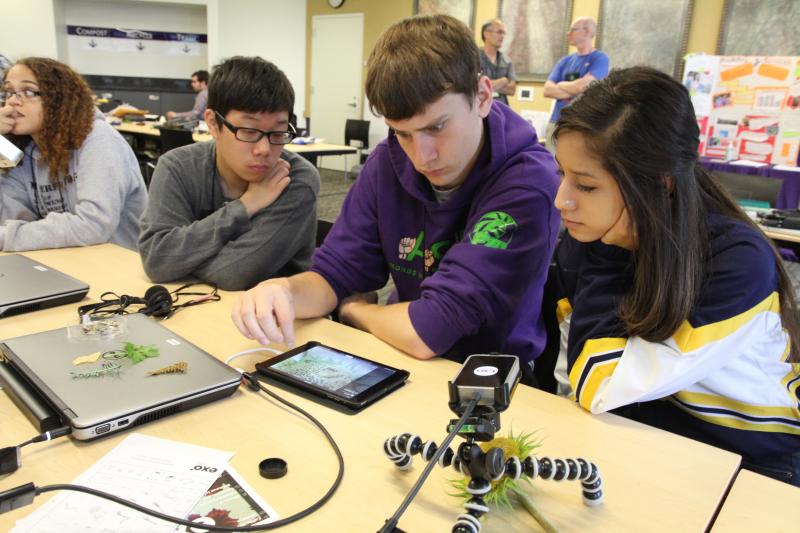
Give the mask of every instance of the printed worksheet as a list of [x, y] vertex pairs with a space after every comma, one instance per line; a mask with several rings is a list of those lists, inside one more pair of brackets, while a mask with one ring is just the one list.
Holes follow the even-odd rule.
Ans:
[[[72, 482], [107, 492], [171, 516], [186, 517], [198, 501], [226, 469], [234, 453], [133, 433]], [[74, 532], [168, 532], [175, 530], [175, 524], [157, 519], [101, 498], [82, 493], [61, 491], [25, 519], [19, 520], [11, 533]]]

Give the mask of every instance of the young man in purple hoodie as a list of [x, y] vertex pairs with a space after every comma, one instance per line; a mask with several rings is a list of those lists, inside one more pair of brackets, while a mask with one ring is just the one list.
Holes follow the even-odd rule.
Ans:
[[[493, 100], [490, 79], [480, 75], [479, 52], [468, 27], [449, 16], [437, 15], [405, 19], [390, 27], [377, 42], [368, 62], [366, 92], [373, 109], [384, 117], [391, 134], [374, 149], [345, 201], [339, 218], [314, 257], [311, 270], [291, 277], [266, 280], [243, 295], [233, 307], [232, 318], [243, 335], [261, 342], [294, 342], [293, 319], [324, 316], [338, 307], [342, 321], [371, 333], [412, 356], [424, 359], [442, 355], [461, 361], [469, 354], [493, 351], [518, 355], [527, 373], [544, 346], [545, 336], [540, 314], [542, 292], [559, 224], [553, 201], [559, 181], [553, 157], [537, 141], [534, 129], [507, 106]], [[377, 305], [363, 295], [383, 286], [391, 274], [400, 303]]]

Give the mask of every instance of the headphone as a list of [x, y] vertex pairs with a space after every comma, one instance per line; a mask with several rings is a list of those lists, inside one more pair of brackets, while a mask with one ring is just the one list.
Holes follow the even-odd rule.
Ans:
[[[77, 309], [79, 317], [100, 315], [97, 317], [115, 315], [123, 315], [131, 312], [144, 314], [148, 316], [165, 319], [181, 308], [199, 304], [208, 301], [220, 301], [216, 284], [204, 283], [191, 283], [182, 286], [172, 292], [162, 285], [155, 285], [148, 288], [143, 297], [120, 295], [110, 291], [104, 293], [100, 296], [101, 302], [81, 306]], [[186, 292], [185, 289], [196, 285], [205, 285], [211, 287], [211, 291], [207, 293], [201, 292]], [[177, 304], [179, 297], [187, 295], [197, 296], [199, 297], [182, 304]], [[137, 305], [144, 306], [134, 311], [127, 308]]]

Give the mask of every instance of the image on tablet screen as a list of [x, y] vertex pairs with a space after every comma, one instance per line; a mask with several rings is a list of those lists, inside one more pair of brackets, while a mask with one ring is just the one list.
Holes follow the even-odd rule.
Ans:
[[321, 346], [315, 346], [309, 350], [272, 365], [271, 368], [280, 372], [294, 377], [301, 381], [329, 391], [338, 393], [348, 398], [352, 398], [391, 375], [392, 371], [365, 360], [356, 358]]

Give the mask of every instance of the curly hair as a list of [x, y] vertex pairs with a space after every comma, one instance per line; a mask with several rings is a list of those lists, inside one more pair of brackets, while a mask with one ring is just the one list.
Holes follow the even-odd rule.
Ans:
[[[39, 57], [29, 57], [17, 61], [15, 65], [24, 65], [32, 71], [38, 83], [43, 109], [42, 129], [37, 136], [38, 147], [42, 154], [43, 160], [49, 167], [50, 180], [54, 185], [61, 186], [61, 176], [67, 174], [71, 151], [80, 147], [92, 129], [94, 113], [94, 104], [91, 90], [81, 76], [67, 65], [52, 59]], [[27, 144], [31, 139], [27, 136], [15, 139], [18, 143]]]

